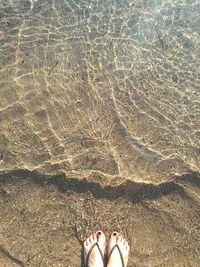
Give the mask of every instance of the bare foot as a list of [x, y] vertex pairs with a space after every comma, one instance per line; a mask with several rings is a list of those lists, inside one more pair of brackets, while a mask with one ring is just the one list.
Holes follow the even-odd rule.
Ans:
[[[103, 232], [101, 231], [97, 231], [97, 232], [91, 235], [85, 240], [83, 245], [84, 247], [84, 257], [86, 262], [84, 267], [103, 267], [104, 265], [104, 261], [102, 258], [103, 255], [103, 259], [104, 258], [105, 246], [105, 236]], [[86, 259], [88, 259], [88, 263], [87, 261]], [[97, 242], [98, 240], [98, 244]], [[99, 245], [99, 249], [98, 247]], [[102, 255], [101, 254], [102, 251]]]
[[[122, 235], [117, 232], [113, 232], [110, 238], [108, 248], [108, 254], [109, 256], [108, 263], [107, 267], [125, 267], [127, 266], [129, 253], [130, 248], [127, 241], [126, 241]], [[120, 251], [121, 252], [121, 256], [120, 255]], [[122, 256], [123, 259], [120, 257]], [[112, 250], [113, 248], [113, 252]]]

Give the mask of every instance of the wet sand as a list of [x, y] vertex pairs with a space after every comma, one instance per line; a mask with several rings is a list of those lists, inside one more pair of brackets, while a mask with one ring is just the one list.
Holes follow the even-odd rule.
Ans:
[[129, 267], [152, 266], [198, 267], [200, 255], [200, 134], [200, 65], [200, 19], [200, 1], [91, 1], [60, 1], [0, 1], [0, 189], [0, 266], [21, 266], [42, 267], [60, 266], [65, 267], [80, 266], [80, 253], [82, 241], [93, 231], [101, 229], [108, 235], [114, 230], [120, 231], [128, 238], [131, 248]]
[[[22, 170], [1, 175], [0, 180], [1, 196], [0, 200], [1, 240], [1, 247], [14, 257], [11, 262], [21, 261], [21, 264], [7, 266], [80, 266], [81, 242], [93, 231], [103, 229], [107, 237], [114, 230], [120, 231], [128, 238], [131, 249], [129, 266], [199, 266], [200, 232], [200, 226], [199, 222], [200, 214], [199, 206], [200, 178], [197, 174], [175, 177], [173, 182], [156, 186], [152, 184], [147, 185], [134, 183], [130, 181], [115, 187], [107, 186], [102, 188], [98, 183], [85, 180], [67, 179], [63, 176], [45, 177], [36, 173]], [[9, 261], [8, 255], [3, 256]], [[3, 257], [2, 248], [0, 257]]]

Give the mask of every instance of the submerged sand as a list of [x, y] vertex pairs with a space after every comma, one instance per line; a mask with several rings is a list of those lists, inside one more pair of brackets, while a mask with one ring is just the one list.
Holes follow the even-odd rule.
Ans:
[[93, 231], [102, 229], [108, 237], [113, 230], [121, 231], [129, 241], [131, 248], [129, 267], [137, 266], [196, 267], [200, 265], [200, 110], [200, 19], [200, 1], [149, 0], [135, 1], [52, 0], [40, 1], [1, 0], [0, 5], [0, 205], [0, 266], [16, 266], [47, 267], [58, 266], [73, 267], [80, 266], [80, 253], [82, 241]]

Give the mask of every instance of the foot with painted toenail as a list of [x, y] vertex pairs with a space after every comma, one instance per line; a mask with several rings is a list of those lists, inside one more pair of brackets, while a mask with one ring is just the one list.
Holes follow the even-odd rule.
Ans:
[[127, 267], [130, 248], [127, 241], [126, 240], [121, 234], [117, 232], [113, 232], [111, 235], [108, 246], [108, 262], [107, 267]]
[[91, 235], [85, 240], [83, 245], [84, 255], [84, 267], [104, 267], [104, 262], [105, 244], [105, 237], [104, 233], [100, 230], [95, 233]]

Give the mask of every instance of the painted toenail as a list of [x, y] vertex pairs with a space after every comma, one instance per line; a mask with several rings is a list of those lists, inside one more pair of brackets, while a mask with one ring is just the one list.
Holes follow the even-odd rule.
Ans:
[[99, 230], [98, 235], [101, 235], [101, 231], [100, 232]]
[[118, 234], [115, 232], [112, 234], [115, 236]]

